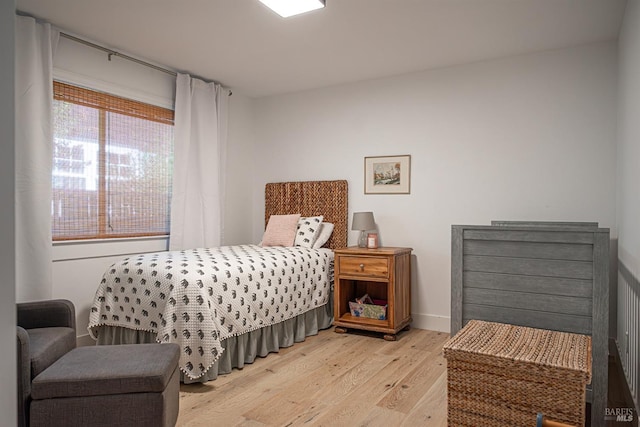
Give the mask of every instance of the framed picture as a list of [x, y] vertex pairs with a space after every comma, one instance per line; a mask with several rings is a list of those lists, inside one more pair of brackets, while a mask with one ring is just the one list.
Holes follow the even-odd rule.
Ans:
[[399, 156], [389, 156], [365, 157], [365, 194], [410, 194], [410, 155], [401, 155]]

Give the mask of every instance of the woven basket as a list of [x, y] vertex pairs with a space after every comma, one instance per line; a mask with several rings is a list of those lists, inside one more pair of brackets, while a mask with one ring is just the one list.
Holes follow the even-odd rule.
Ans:
[[537, 413], [543, 413], [551, 419], [577, 426], [584, 426], [586, 385], [591, 379], [591, 340], [589, 336], [472, 320], [444, 345], [444, 355], [447, 360], [448, 380], [448, 426], [488, 427], [521, 426], [534, 425]]

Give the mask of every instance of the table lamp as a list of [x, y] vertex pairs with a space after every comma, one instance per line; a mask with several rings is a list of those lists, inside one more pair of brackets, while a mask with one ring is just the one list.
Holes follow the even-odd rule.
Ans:
[[361, 232], [358, 241], [358, 247], [366, 247], [367, 231], [370, 230], [374, 230], [376, 227], [373, 214], [372, 212], [354, 212], [353, 216], [352, 225], [352, 230], [358, 230]]

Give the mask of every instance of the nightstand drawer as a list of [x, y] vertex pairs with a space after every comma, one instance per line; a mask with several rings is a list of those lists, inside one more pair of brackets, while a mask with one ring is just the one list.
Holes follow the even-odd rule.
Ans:
[[387, 278], [389, 273], [388, 262], [388, 258], [374, 257], [363, 257], [341, 256], [339, 259], [339, 264], [340, 274], [351, 275]]

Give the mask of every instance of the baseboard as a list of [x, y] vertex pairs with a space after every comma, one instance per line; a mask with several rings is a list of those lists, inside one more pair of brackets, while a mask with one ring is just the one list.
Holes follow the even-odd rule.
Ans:
[[413, 320], [411, 324], [413, 328], [430, 330], [442, 332], [450, 333], [450, 317], [446, 316], [441, 316], [422, 314], [412, 314], [412, 318]]
[[85, 334], [87, 335], [78, 336], [76, 340], [77, 347], [90, 346], [96, 345], [96, 342], [89, 334]]

